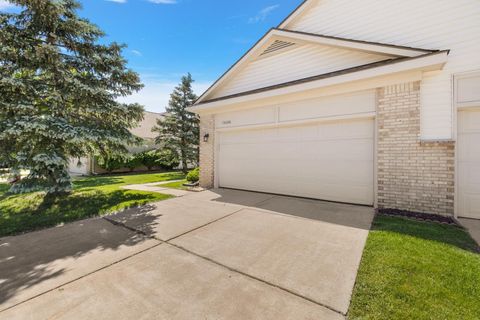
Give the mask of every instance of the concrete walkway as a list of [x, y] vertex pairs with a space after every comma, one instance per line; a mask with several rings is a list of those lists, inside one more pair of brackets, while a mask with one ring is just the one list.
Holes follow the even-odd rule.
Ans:
[[468, 231], [472, 237], [477, 243], [480, 247], [480, 220], [473, 219], [459, 218], [460, 222]]
[[373, 209], [369, 208], [232, 190], [216, 190], [190, 194], [103, 218], [93, 219], [19, 236], [0, 239], [0, 319], [83, 319], [90, 318], [119, 319], [343, 319], [346, 314], [362, 252], [373, 217]]
[[176, 180], [172, 181], [169, 181], [143, 184], [133, 185], [124, 186], [120, 187], [121, 189], [142, 191], [155, 192], [171, 195], [177, 197], [181, 197], [187, 195], [191, 193], [190, 191], [181, 190], [177, 189], [162, 187], [162, 184], [167, 184], [179, 181], [180, 180]]

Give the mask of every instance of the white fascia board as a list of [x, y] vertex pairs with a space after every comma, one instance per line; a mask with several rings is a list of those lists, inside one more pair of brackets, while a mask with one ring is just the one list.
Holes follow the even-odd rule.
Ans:
[[363, 42], [340, 39], [318, 35], [309, 34], [286, 30], [273, 29], [272, 35], [285, 38], [313, 43], [359, 51], [380, 54], [378, 53], [396, 57], [415, 57], [432, 51], [418, 50], [411, 48], [405, 48], [393, 46]]
[[306, 0], [298, 6], [285, 20], [281, 22], [278, 28], [284, 28], [290, 24], [293, 21], [299, 17], [308, 9], [318, 2], [318, 0]]
[[264, 47], [270, 40], [273, 29], [271, 29], [243, 56], [228, 70], [210, 87], [204, 92], [196, 102], [196, 104], [200, 103], [211, 93], [217, 88], [223, 84], [226, 80], [234, 74], [247, 62], [257, 56], [258, 56], [259, 52], [262, 52]]
[[189, 110], [196, 113], [214, 113], [216, 109], [220, 109], [234, 104], [243, 103], [260, 99], [268, 98], [281, 95], [291, 94], [329, 86], [349, 83], [355, 81], [363, 80], [398, 73], [417, 70], [422, 71], [427, 71], [442, 70], [448, 59], [448, 51], [442, 51], [428, 56], [416, 58], [370, 69], [362, 70], [332, 77], [274, 89], [252, 94], [234, 97], [227, 99], [218, 100], [190, 107]]

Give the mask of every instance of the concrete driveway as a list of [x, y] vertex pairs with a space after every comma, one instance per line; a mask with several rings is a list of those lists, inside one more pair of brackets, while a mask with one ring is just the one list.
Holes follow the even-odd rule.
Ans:
[[190, 194], [104, 218], [91, 219], [20, 236], [0, 239], [0, 319], [273, 319], [344, 319], [347, 312], [358, 267], [373, 216], [373, 208], [222, 189]]

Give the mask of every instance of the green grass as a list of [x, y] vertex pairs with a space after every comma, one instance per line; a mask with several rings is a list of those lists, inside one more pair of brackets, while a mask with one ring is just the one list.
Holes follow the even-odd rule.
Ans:
[[0, 237], [54, 226], [60, 224], [106, 214], [129, 207], [143, 205], [150, 202], [159, 201], [171, 198], [171, 196], [159, 193], [119, 189], [123, 186], [133, 184], [151, 183], [185, 178], [183, 173], [175, 172], [170, 173], [91, 177], [74, 181], [74, 191], [68, 195], [56, 197], [46, 197], [44, 193], [40, 192], [18, 195], [7, 194], [8, 185], [0, 183]]
[[163, 184], [156, 185], [159, 187], [162, 187], [175, 189], [184, 190], [189, 190], [189, 188], [183, 185], [188, 182], [186, 181], [188, 180], [179, 180], [181, 181], [177, 181]]
[[349, 319], [459, 319], [480, 319], [480, 256], [477, 245], [465, 231], [458, 227], [385, 216], [377, 216], [367, 242], [354, 291], [349, 313]]

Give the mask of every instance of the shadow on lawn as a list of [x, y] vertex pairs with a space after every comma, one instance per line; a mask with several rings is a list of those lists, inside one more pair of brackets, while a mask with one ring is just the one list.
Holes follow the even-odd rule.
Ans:
[[[94, 271], [88, 261], [80, 259], [89, 254], [95, 255], [94, 261], [103, 261], [94, 268], [102, 267], [119, 259], [111, 251], [116, 251], [125, 246], [135, 246], [145, 241], [146, 237], [140, 234], [115, 225], [102, 218], [80, 221], [51, 229], [43, 230], [13, 237], [0, 238], [0, 280], [1, 284], [0, 297], [0, 311], [22, 301], [29, 299], [41, 293], [55, 288], [87, 273]], [[131, 201], [133, 206], [138, 196], [133, 194], [124, 194], [120, 191], [109, 196], [98, 194], [87, 197], [89, 201], [100, 210], [105, 207], [119, 200]], [[137, 209], [129, 209], [142, 216], [143, 223], [142, 228], [145, 233], [154, 233], [150, 230], [155, 226], [155, 217], [148, 214], [155, 208], [151, 205], [147, 205]], [[62, 199], [50, 199], [41, 205], [62, 205]], [[79, 197], [77, 202], [61, 208], [66, 211], [76, 206], [81, 206], [82, 197]], [[83, 211], [83, 217], [90, 216], [90, 212]], [[143, 195], [141, 200], [146, 199]]]
[[[11, 206], [5, 205], [2, 208], [2, 213], [0, 223], [0, 235], [13, 235], [21, 232], [32, 231], [65, 223], [97, 216], [108, 212], [142, 205], [157, 200], [162, 200], [149, 193], [121, 190], [117, 190], [106, 192], [95, 190], [85, 192], [75, 193], [68, 195], [53, 197], [43, 197], [43, 194], [32, 195], [31, 203], [23, 204], [23, 210], [19, 210], [16, 206], [16, 201], [11, 201]], [[30, 201], [23, 199], [17, 201]]]
[[104, 186], [108, 185], [119, 184], [123, 182], [123, 179], [120, 177], [110, 176], [106, 176], [104, 177], [88, 178], [80, 180], [75, 181], [73, 182], [75, 189], [80, 189], [87, 188]]
[[375, 219], [372, 226], [372, 231], [380, 231], [391, 232], [409, 236], [430, 241], [433, 241], [457, 247], [464, 250], [475, 253], [480, 253], [480, 248], [466, 230], [459, 226], [441, 224], [436, 222], [418, 221], [401, 217], [395, 217], [378, 214]]

